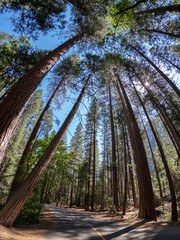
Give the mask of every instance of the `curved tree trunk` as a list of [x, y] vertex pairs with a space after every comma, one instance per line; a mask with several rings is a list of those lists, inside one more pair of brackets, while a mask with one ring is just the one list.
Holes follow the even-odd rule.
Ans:
[[65, 53], [75, 44], [82, 39], [83, 35], [79, 34], [61, 45], [51, 52], [41, 60], [32, 68], [19, 80], [8, 94], [0, 105], [0, 127], [1, 125], [0, 134], [0, 163], [2, 160], [7, 147], [8, 142], [21, 115], [28, 101], [35, 90], [40, 83], [50, 70]]
[[163, 14], [167, 12], [180, 12], [180, 4], [173, 4], [175, 5], [171, 5], [159, 7], [151, 9], [146, 10], [144, 11], [140, 11], [135, 14], [140, 15], [148, 13]]
[[10, 200], [9, 200], [0, 213], [0, 224], [9, 227], [11, 227], [16, 218], [21, 210], [23, 206], [31, 194], [36, 185], [44, 172], [56, 151], [72, 120], [82, 100], [90, 80], [91, 74], [90, 74], [76, 102], [59, 130], [52, 141], [49, 145], [37, 164], [35, 166], [32, 171], [23, 182], [19, 187], [15, 193]]
[[143, 58], [147, 60], [150, 65], [155, 69], [156, 69], [156, 70], [166, 81], [173, 89], [177, 94], [180, 98], [180, 91], [176, 85], [168, 78], [168, 76], [163, 73], [152, 61], [141, 52], [133, 46], [129, 44], [130, 47], [140, 54]]
[[158, 100], [157, 99], [153, 99], [155, 100], [155, 103], [157, 108], [164, 120], [164, 124], [165, 122], [170, 131], [177, 145], [179, 152], [180, 150], [180, 140], [178, 136], [175, 128], [174, 127], [174, 126], [167, 115], [162, 108]]
[[173, 33], [165, 32], [161, 30], [155, 29], [141, 29], [143, 30], [139, 30], [142, 31], [153, 32], [161, 34], [166, 35], [171, 37], [180, 38], [180, 34], [177, 34], [177, 35]]
[[120, 15], [121, 17], [128, 11], [135, 8], [136, 7], [141, 4], [145, 2], [147, 2], [147, 0], [140, 0], [135, 3], [135, 4], [124, 9], [115, 14], [114, 16]]
[[[121, 100], [125, 115], [130, 136], [132, 146], [134, 153], [136, 166], [137, 168], [137, 174], [139, 189], [139, 216], [140, 218], [144, 218], [150, 220], [156, 220], [155, 208], [154, 203], [154, 195], [152, 187], [151, 179], [149, 169], [147, 158], [140, 132], [135, 116], [128, 98], [125, 91], [118, 74], [116, 72], [114, 73], [118, 81], [120, 86], [123, 93], [123, 97], [122, 95], [119, 88], [117, 84], [116, 85]], [[123, 98], [124, 95], [124, 100]], [[125, 98], [125, 103], [124, 101]]]
[[159, 54], [157, 55], [160, 57], [165, 61], [169, 63], [180, 71], [180, 67], [176, 65], [166, 58]]
[[11, 195], [16, 189], [21, 182], [24, 178], [24, 168], [28, 157], [32, 151], [34, 142], [35, 140], [40, 127], [46, 115], [49, 108], [57, 93], [60, 87], [64, 81], [65, 79], [65, 75], [60, 82], [51, 96], [45, 107], [35, 125], [27, 142], [24, 150], [18, 165], [13, 181], [11, 185], [10, 194]]
[[177, 147], [172, 135], [169, 130], [167, 126], [164, 121], [164, 120], [160, 114], [158, 114], [161, 120], [162, 121], [165, 128], [171, 140], [173, 145], [174, 145], [174, 147], [176, 150], [178, 156], [179, 162], [180, 160], [180, 152]]

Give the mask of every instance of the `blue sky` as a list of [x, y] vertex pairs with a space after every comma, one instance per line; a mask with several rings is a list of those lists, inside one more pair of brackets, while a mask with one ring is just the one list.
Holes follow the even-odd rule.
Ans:
[[[31, 43], [33, 47], [44, 50], [52, 50], [67, 39], [67, 35], [61, 35], [60, 40], [55, 33], [53, 37], [52, 36], [53, 32], [51, 32], [51, 33], [45, 36], [41, 35], [40, 36], [37, 41], [31, 39]], [[53, 106], [53, 112], [55, 116], [54, 119], [57, 117], [60, 122], [60, 124], [58, 127], [55, 122], [52, 127], [57, 131], [60, 126], [63, 122], [71, 109], [74, 101], [69, 101], [64, 103], [61, 110], [57, 110], [55, 106]], [[5, 32], [11, 35], [17, 36], [18, 37], [20, 35], [13, 31], [14, 27], [12, 24], [10, 19], [11, 15], [10, 13], [3, 13], [5, 14], [0, 14], [0, 32]], [[73, 134], [76, 127], [80, 120], [85, 120], [84, 117], [87, 111], [84, 105], [82, 104], [81, 104], [76, 115], [73, 120], [67, 132], [67, 136], [68, 144]], [[45, 99], [45, 95], [47, 87], [48, 81], [48, 75], [42, 82], [38, 89], [43, 89], [43, 93], [44, 93], [43, 99]], [[84, 100], [85, 105], [88, 105], [88, 101]], [[73, 96], [74, 99], [76, 99], [78, 95], [78, 94]], [[81, 115], [83, 116], [82, 119], [81, 119]], [[67, 56], [68, 53], [64, 55]], [[67, 94], [70, 95], [70, 93]]]

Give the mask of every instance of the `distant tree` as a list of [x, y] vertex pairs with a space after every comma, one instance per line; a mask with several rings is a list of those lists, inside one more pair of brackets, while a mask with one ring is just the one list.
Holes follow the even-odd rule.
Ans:
[[112, 99], [111, 86], [110, 84], [109, 87], [109, 98], [110, 114], [111, 130], [112, 147], [112, 153], [113, 175], [113, 190], [114, 204], [117, 210], [119, 209], [119, 205], [118, 192], [118, 178], [117, 167], [116, 152], [115, 135], [114, 117], [113, 114]]
[[36, 50], [32, 47], [29, 41], [26, 36], [21, 36], [17, 38], [6, 33], [2, 32], [0, 35], [1, 44], [0, 45], [0, 54], [1, 58], [0, 63], [1, 67], [0, 68], [0, 88], [1, 102], [5, 96], [10, 89], [18, 80], [21, 77], [33, 66], [43, 57], [48, 53], [48, 51]]
[[96, 97], [92, 102], [89, 109], [89, 119], [92, 125], [92, 144], [93, 148], [92, 161], [92, 186], [91, 203], [91, 209], [92, 213], [94, 210], [95, 192], [95, 183], [96, 165], [96, 160], [97, 162], [96, 155], [96, 144], [97, 138], [96, 140], [97, 134], [98, 123], [99, 117], [99, 108], [98, 103]]
[[[19, 165], [16, 171], [15, 175], [11, 188], [11, 192], [14, 192], [19, 184], [20, 184], [24, 177], [23, 171], [23, 167], [26, 163], [28, 160], [28, 158], [32, 151], [34, 142], [36, 138], [37, 134], [48, 111], [50, 107], [60, 88], [66, 79], [68, 75], [69, 78], [71, 74], [72, 75], [77, 75], [77, 69], [79, 66], [79, 58], [77, 63], [73, 62], [73, 58], [72, 56], [68, 58], [70, 59], [65, 59], [60, 65], [62, 73], [61, 71], [61, 73], [62, 77], [48, 101], [45, 106], [36, 123], [33, 129], [32, 130], [31, 135], [30, 135], [25, 148], [21, 157], [20, 162], [19, 160]], [[77, 64], [78, 66], [78, 67], [76, 66]], [[69, 73], [68, 71], [69, 69]]]
[[76, 102], [59, 130], [56, 135], [43, 154], [40, 159], [31, 172], [19, 187], [10, 200], [9, 200], [0, 213], [1, 218], [0, 223], [3, 225], [7, 226], [11, 226], [21, 210], [23, 206], [31, 194], [34, 188], [44, 172], [52, 158], [58, 147], [63, 137], [73, 118], [81, 102], [87, 88], [90, 80], [91, 74], [90, 74], [87, 79], [83, 88]]
[[5, 178], [4, 180], [7, 179], [8, 183], [8, 189], [11, 182], [14, 174], [14, 168], [15, 170], [17, 166], [24, 147], [29, 136], [31, 130], [35, 124], [36, 121], [39, 116], [43, 104], [42, 99], [42, 90], [37, 90], [33, 95], [28, 103], [28, 104], [24, 112], [21, 117], [19, 125], [16, 129], [8, 145], [6, 154], [5, 155], [3, 161], [0, 166], [1, 180], [3, 180], [3, 176], [5, 174], [10, 176], [9, 178]]
[[[0, 112], [1, 131], [0, 134], [0, 150], [1, 154], [0, 161], [1, 162], [3, 157], [9, 140], [13, 132], [18, 120], [24, 109], [30, 97], [35, 90], [39, 84], [49, 71], [61, 57], [70, 48], [78, 41], [84, 36], [81, 34], [74, 37], [58, 47], [53, 51], [51, 52], [26, 73], [17, 83], [7, 95], [4, 99], [0, 106], [1, 111]], [[5, 115], [8, 115], [6, 120]], [[16, 99], [16, 102], [13, 100]], [[8, 108], [8, 111], [5, 110]]]

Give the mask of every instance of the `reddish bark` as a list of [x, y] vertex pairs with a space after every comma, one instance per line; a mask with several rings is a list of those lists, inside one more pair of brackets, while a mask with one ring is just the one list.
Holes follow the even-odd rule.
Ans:
[[18, 186], [24, 178], [24, 169], [27, 159], [30, 154], [32, 150], [33, 146], [35, 140], [40, 127], [44, 119], [49, 108], [57, 93], [60, 87], [64, 81], [65, 79], [65, 75], [62, 80], [60, 82], [51, 96], [45, 107], [35, 125], [32, 131], [22, 155], [17, 168], [11, 187], [10, 193], [14, 192]]
[[0, 127], [1, 125], [0, 134], [0, 163], [1, 163], [7, 147], [10, 138], [17, 124], [18, 120], [31, 96], [37, 87], [43, 79], [51, 69], [64, 54], [76, 43], [82, 39], [83, 35], [80, 34], [67, 41], [61, 45], [51, 52], [41, 60], [22, 77], [15, 85], [12, 89], [7, 95], [4, 100], [0, 105]]
[[19, 187], [12, 197], [7, 203], [1, 211], [0, 214], [0, 224], [9, 227], [11, 227], [16, 218], [21, 210], [23, 206], [31, 194], [33, 190], [38, 182], [40, 178], [46, 169], [51, 160], [59, 145], [75, 114], [82, 100], [90, 80], [91, 74], [90, 74], [77, 100], [61, 127], [48, 147], [32, 171], [23, 182]]
[[111, 87], [109, 84], [109, 97], [110, 111], [110, 115], [111, 129], [111, 133], [112, 149], [112, 155], [113, 171], [113, 192], [114, 204], [117, 210], [119, 209], [118, 191], [118, 183], [117, 168], [116, 151], [115, 135], [114, 126], [114, 121], [112, 105], [111, 91]]
[[[152, 123], [144, 105], [134, 85], [132, 81], [131, 81], [133, 85], [139, 100], [147, 118], [152, 132], [156, 141], [159, 151], [161, 155], [161, 157], [166, 173], [166, 174], [168, 181], [171, 195], [172, 209], [172, 217], [171, 215], [172, 221], [176, 221], [178, 220], [177, 211], [176, 195], [175, 194], [174, 186], [170, 172], [168, 164], [163, 149], [160, 139], [159, 139], [154, 127]], [[150, 94], [152, 97], [152, 93], [146, 87], [141, 80], [142, 79], [139, 79], [141, 82], [143, 86]], [[160, 107], [159, 104], [158, 102], [158, 107]]]
[[[119, 73], [114, 73], [118, 81], [119, 87], [117, 83], [116, 85], [121, 101], [125, 115], [126, 119], [131, 142], [134, 153], [136, 166], [137, 168], [137, 174], [139, 190], [139, 216], [140, 218], [144, 218], [150, 220], [156, 220], [154, 201], [154, 197], [149, 169], [147, 158], [139, 128], [130, 103], [123, 86], [118, 74]], [[120, 85], [122, 91], [123, 93], [123, 97], [122, 95], [119, 88]]]

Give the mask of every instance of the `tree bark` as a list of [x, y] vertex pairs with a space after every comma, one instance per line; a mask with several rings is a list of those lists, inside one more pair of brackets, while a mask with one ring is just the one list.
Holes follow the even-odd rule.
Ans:
[[64, 81], [65, 79], [65, 75], [60, 82], [51, 96], [45, 107], [35, 125], [27, 142], [24, 150], [18, 165], [13, 181], [11, 185], [10, 194], [16, 190], [18, 186], [24, 178], [24, 168], [28, 157], [32, 151], [34, 142], [35, 140], [40, 127], [46, 115], [49, 108], [57, 93], [60, 87]]
[[0, 162], [1, 162], [5, 153], [7, 146], [8, 142], [21, 115], [28, 101], [35, 90], [40, 83], [47, 74], [51, 69], [64, 54], [75, 44], [83, 38], [83, 34], [79, 34], [61, 45], [51, 52], [41, 60], [32, 68], [19, 80], [8, 94], [0, 105], [0, 127], [1, 125], [0, 134]]
[[156, 161], [152, 148], [149, 138], [148, 133], [147, 135], [147, 131], [144, 125], [145, 135], [146, 133], [146, 138], [147, 138], [150, 149], [151, 154], [153, 163], [154, 164], [154, 168], [155, 170], [156, 176], [158, 183], [159, 188], [160, 198], [163, 204], [164, 202], [163, 195], [161, 185], [159, 174], [159, 171], [157, 166]]
[[[104, 210], [105, 206], [105, 168], [106, 152], [106, 145], [105, 130], [105, 126], [104, 128], [104, 147], [103, 151], [104, 151], [103, 155], [102, 170], [102, 185], [101, 200], [101, 211]], [[105, 119], [104, 120], [105, 122]]]
[[139, 5], [145, 2], [147, 2], [147, 0], [139, 0], [139, 1], [135, 3], [135, 4], [120, 11], [113, 16], [116, 16], [120, 14], [121, 16], [121, 17], [129, 10], [133, 9]]
[[[134, 84], [133, 85], [135, 90], [138, 98], [144, 111], [147, 118], [152, 132], [156, 141], [159, 151], [161, 155], [161, 157], [166, 173], [166, 174], [168, 181], [171, 195], [172, 209], [172, 217], [171, 215], [172, 221], [177, 221], [178, 217], [177, 216], [177, 208], [176, 197], [174, 189], [174, 186], [170, 172], [168, 164], [163, 150], [162, 145], [159, 138], [158, 137], [155, 130], [150, 118], [142, 101], [134, 85]], [[150, 92], [146, 87], [141, 80], [142, 79], [139, 79], [141, 82], [144, 88], [150, 93]], [[133, 83], [132, 81], [131, 82]]]
[[135, 14], [140, 15], [148, 13], [163, 14], [167, 12], [180, 12], [180, 4], [173, 4], [175, 5], [171, 5], [159, 7], [151, 9], [146, 10], [144, 11], [140, 11]]
[[176, 65], [166, 58], [159, 54], [157, 55], [160, 57], [165, 61], [169, 63], [176, 68], [178, 68], [176, 69], [180, 71], [180, 67]]
[[137, 208], [138, 206], [137, 202], [136, 193], [134, 181], [134, 178], [132, 168], [131, 156], [129, 146], [129, 141], [127, 141], [128, 155], [129, 165], [130, 163], [129, 168], [129, 177], [131, 182], [132, 192], [133, 200], [134, 204], [134, 208]]
[[[154, 197], [148, 163], [145, 150], [144, 147], [139, 128], [130, 103], [123, 86], [119, 76], [118, 73], [114, 72], [115, 77], [118, 81], [119, 87], [117, 83], [116, 85], [122, 104], [124, 111], [130, 136], [132, 146], [134, 153], [136, 166], [137, 168], [137, 172], [139, 191], [139, 216], [140, 218], [144, 218], [148, 220], [156, 220], [154, 201]], [[120, 85], [122, 91], [123, 93], [123, 97], [122, 95], [119, 88]], [[124, 95], [124, 100], [123, 98]]]
[[16, 218], [21, 210], [23, 206], [31, 194], [34, 188], [47, 167], [57, 149], [71, 122], [82, 100], [89, 83], [91, 75], [92, 74], [90, 74], [77, 100], [61, 127], [48, 147], [32, 171], [23, 182], [19, 187], [10, 200], [9, 200], [0, 213], [0, 224], [9, 227], [11, 227]]
[[96, 122], [95, 124], [96, 120], [94, 118], [94, 126], [93, 141], [93, 171], [92, 184], [92, 188], [91, 203], [91, 212], [95, 211], [94, 210], [94, 206], [95, 192], [95, 181], [96, 165]]
[[168, 76], [164, 74], [152, 61], [141, 52], [133, 46], [129, 44], [129, 46], [137, 52], [145, 59], [146, 59], [147, 62], [160, 74], [173, 89], [180, 98], [180, 91], [176, 85], [167, 77]]
[[165, 32], [161, 30], [155, 29], [141, 29], [143, 30], [139, 30], [142, 31], [153, 32], [161, 34], [166, 35], [171, 37], [180, 38], [180, 34], [177, 34], [177, 35], [173, 33]]
[[177, 145], [179, 152], [180, 150], [180, 141], [179, 136], [178, 136], [175, 128], [174, 127], [174, 126], [170, 120], [168, 116], [164, 111], [161, 106], [158, 100], [157, 99], [153, 99], [155, 100], [155, 103], [157, 108], [164, 120], [164, 124], [165, 122], [170, 131]]
[[179, 161], [180, 159], [180, 152], [177, 147], [172, 135], [169, 130], [167, 126], [164, 121], [164, 120], [160, 114], [158, 114], [161, 120], [162, 121], [165, 128], [171, 140], [173, 145], [174, 145], [174, 147], [176, 150], [178, 157]]
[[124, 143], [124, 170], [125, 174], [124, 183], [124, 192], [123, 207], [123, 213], [121, 214], [125, 215], [126, 214], [127, 200], [127, 194], [128, 180], [127, 165], [127, 154], [126, 143], [126, 139], [124, 127], [123, 125], [123, 129]]
[[92, 132], [91, 134], [90, 145], [89, 156], [88, 171], [87, 186], [87, 192], [85, 198], [85, 211], [89, 211], [90, 199], [90, 189], [91, 173], [91, 166], [92, 150]]
[[114, 204], [117, 210], [119, 209], [118, 190], [118, 185], [117, 168], [116, 151], [115, 135], [114, 126], [114, 121], [112, 105], [111, 91], [111, 87], [109, 83], [109, 98], [110, 114], [111, 130], [112, 149], [112, 155], [113, 171], [113, 194]]

